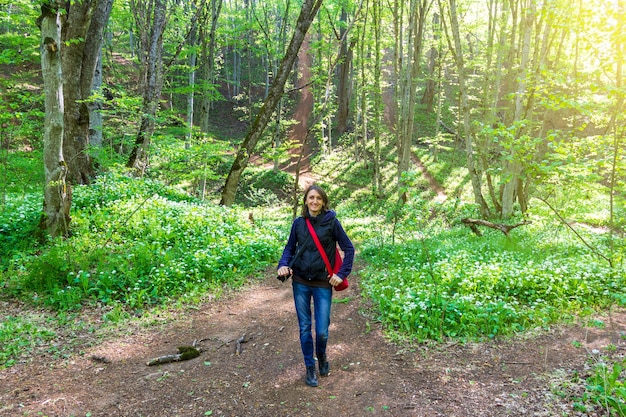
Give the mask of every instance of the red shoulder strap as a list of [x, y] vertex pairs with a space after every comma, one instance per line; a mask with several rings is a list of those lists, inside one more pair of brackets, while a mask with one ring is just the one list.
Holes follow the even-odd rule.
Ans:
[[328, 259], [327, 255], [323, 249], [321, 244], [311, 223], [307, 217], [306, 219], [306, 223], [315, 244], [329, 272], [330, 276], [334, 275], [333, 274], [333, 270]]

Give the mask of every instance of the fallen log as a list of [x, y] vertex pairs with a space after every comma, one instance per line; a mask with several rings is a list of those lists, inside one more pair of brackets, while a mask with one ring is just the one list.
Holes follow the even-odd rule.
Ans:
[[530, 224], [530, 221], [524, 221], [513, 225], [509, 225], [497, 223], [493, 223], [485, 220], [479, 219], [465, 218], [461, 220], [463, 224], [467, 225], [477, 236], [482, 236], [482, 233], [477, 226], [479, 225], [499, 230], [503, 233], [508, 237], [511, 230], [520, 226]]
[[246, 333], [245, 333], [237, 340], [236, 345], [235, 355], [240, 355], [242, 351], [242, 343], [244, 343], [248, 342], [249, 338], [246, 337]]
[[194, 346], [178, 346], [178, 354], [171, 354], [158, 357], [151, 360], [147, 363], [147, 366], [151, 366], [174, 362], [182, 361], [192, 359], [200, 356], [201, 351]]

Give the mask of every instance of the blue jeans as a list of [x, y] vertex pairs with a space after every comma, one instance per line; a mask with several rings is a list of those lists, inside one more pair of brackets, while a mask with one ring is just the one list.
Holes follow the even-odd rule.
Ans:
[[315, 324], [315, 354], [319, 357], [326, 354], [326, 350], [330, 320], [332, 296], [332, 288], [324, 288], [308, 286], [292, 280], [293, 293], [295, 305], [299, 326], [301, 347], [304, 358], [305, 366], [315, 366], [312, 327], [311, 298], [313, 299]]

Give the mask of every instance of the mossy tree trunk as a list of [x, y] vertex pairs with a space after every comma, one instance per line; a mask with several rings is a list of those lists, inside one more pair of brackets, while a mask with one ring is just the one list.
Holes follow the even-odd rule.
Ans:
[[44, 85], [45, 105], [44, 150], [44, 169], [45, 173], [44, 206], [41, 225], [52, 237], [65, 236], [69, 231], [71, 199], [71, 189], [67, 181], [68, 168], [63, 155], [63, 146], [64, 124], [63, 117], [64, 111], [62, 70], [61, 59], [61, 29], [65, 15], [60, 12], [60, 3], [50, 3], [42, 8], [42, 14], [39, 20], [41, 29], [41, 62]]

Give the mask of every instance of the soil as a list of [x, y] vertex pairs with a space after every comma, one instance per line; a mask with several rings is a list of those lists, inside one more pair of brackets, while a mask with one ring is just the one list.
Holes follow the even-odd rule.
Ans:
[[[306, 386], [290, 282], [279, 283], [272, 268], [267, 270], [263, 279], [252, 282], [244, 289], [190, 308], [173, 309], [150, 326], [131, 325], [103, 338], [88, 334], [73, 335], [73, 340], [83, 340], [66, 359], [56, 359], [43, 350], [26, 361], [0, 372], [0, 416], [42, 415], [47, 416], [391, 416], [523, 416], [604, 415], [600, 412], [579, 413], [573, 410], [572, 401], [557, 384], [586, 374], [591, 357], [608, 354], [607, 347], [613, 346], [612, 355], [621, 355], [626, 315], [614, 312], [604, 319], [605, 327], [567, 326], [515, 339], [466, 344], [458, 342], [414, 345], [392, 343], [374, 317], [368, 301], [360, 296], [358, 270], [352, 275], [350, 289], [335, 294], [329, 343], [330, 375], [320, 379], [319, 388]], [[149, 367], [146, 363], [156, 357], [176, 353], [179, 345], [189, 345], [195, 343], [202, 351], [198, 358]]]

